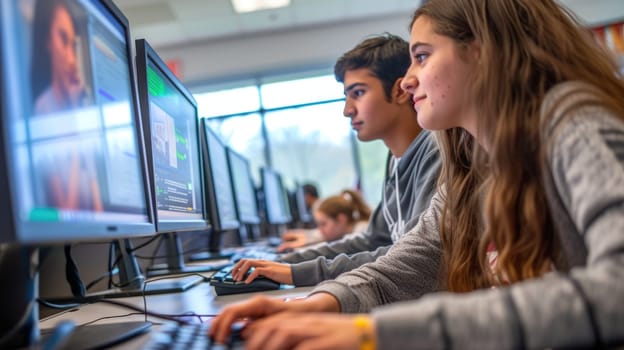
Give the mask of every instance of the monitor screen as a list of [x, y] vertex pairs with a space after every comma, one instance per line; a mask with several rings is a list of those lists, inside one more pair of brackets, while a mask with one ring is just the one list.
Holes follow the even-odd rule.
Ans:
[[149, 166], [153, 189], [154, 208], [156, 208], [157, 228], [158, 232], [167, 232], [206, 228], [207, 224], [205, 218], [203, 200], [203, 183], [201, 171], [199, 137], [198, 138], [199, 125], [196, 102], [191, 94], [175, 76], [145, 40], [136, 40], [137, 54], [136, 59], [139, 96]]
[[280, 175], [273, 170], [267, 167], [261, 168], [262, 188], [265, 200], [266, 206], [267, 221], [271, 224], [284, 224], [291, 221], [290, 208], [289, 210], [287, 195], [282, 183]]
[[140, 131], [138, 127], [137, 106], [127, 20], [109, 2], [80, 0], [0, 1], [0, 72], [2, 93], [0, 127], [0, 208], [3, 218], [0, 222], [0, 240], [39, 243], [76, 240], [101, 240], [154, 233], [154, 226], [150, 205]]
[[220, 231], [239, 228], [239, 223], [236, 212], [235, 202], [227, 159], [226, 145], [221, 139], [209, 126], [206, 119], [202, 119], [202, 144], [206, 184], [206, 202], [209, 208], [211, 225], [215, 230]]
[[255, 188], [253, 182], [249, 161], [243, 156], [228, 147], [227, 152], [229, 165], [236, 204], [236, 208], [240, 222], [247, 224], [260, 224]]
[[299, 184], [295, 187], [294, 198], [295, 206], [298, 216], [298, 221], [305, 223], [312, 221], [312, 216], [306, 204], [304, 186]]

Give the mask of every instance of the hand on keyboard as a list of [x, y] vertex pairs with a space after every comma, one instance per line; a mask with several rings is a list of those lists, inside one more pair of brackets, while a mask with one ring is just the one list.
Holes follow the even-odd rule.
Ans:
[[242, 281], [238, 281], [234, 279], [231, 273], [234, 266], [230, 266], [220, 270], [211, 277], [210, 283], [214, 288], [216, 295], [223, 295], [243, 293], [254, 292], [279, 289], [281, 283], [270, 279], [262, 277], [256, 278], [252, 281], [247, 283]]
[[249, 283], [261, 276], [265, 277], [283, 284], [293, 284], [292, 272], [290, 264], [273, 262], [273, 261], [246, 259], [242, 259], [236, 263], [232, 269], [232, 276], [235, 281], [242, 281]]
[[150, 331], [150, 339], [144, 349], [152, 350], [171, 349], [211, 349], [215, 350], [238, 349], [243, 349], [244, 343], [240, 335], [243, 326], [236, 323], [232, 325], [229, 339], [222, 344], [214, 343], [207, 333], [210, 327], [210, 323], [190, 324], [181, 324], [172, 322], [166, 323], [157, 329]]

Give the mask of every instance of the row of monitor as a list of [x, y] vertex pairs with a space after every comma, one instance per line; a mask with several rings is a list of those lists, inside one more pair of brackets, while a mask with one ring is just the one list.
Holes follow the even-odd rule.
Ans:
[[[0, 277], [2, 283], [23, 284], [30, 292], [9, 288], [6, 293], [18, 290], [18, 294], [0, 295], [3, 305], [32, 311], [37, 288], [29, 266], [33, 260], [20, 252], [42, 244], [105, 241], [183, 231], [207, 231], [214, 233], [260, 223], [263, 218], [270, 224], [285, 224], [291, 220], [287, 198], [279, 174], [270, 168], [261, 169], [263, 202], [258, 202], [248, 160], [225, 145], [205, 120], [198, 120], [196, 101], [145, 40], [137, 40], [135, 56], [127, 19], [111, 0], [21, 0], [0, 2], [0, 215]], [[22, 318], [20, 310], [11, 312], [10, 320], [0, 322], [2, 329]], [[13, 273], [12, 258], [28, 267]], [[308, 216], [302, 198], [297, 201], [302, 217]], [[36, 315], [30, 315], [28, 324], [36, 330]], [[9, 254], [7, 246], [16, 247], [16, 253]], [[258, 205], [266, 206], [264, 216]]]
[[[241, 224], [258, 224], [260, 219], [250, 167], [246, 159], [226, 146], [205, 120], [198, 121], [196, 101], [144, 39], [136, 41], [136, 86], [128, 21], [110, 0], [39, 0], [35, 2], [2, 2], [0, 10], [2, 16], [0, 46], [2, 112], [0, 126], [0, 190], [8, 195], [0, 196], [0, 242], [31, 244], [124, 238], [166, 232], [210, 229], [217, 231], [235, 229]], [[266, 218], [269, 223], [284, 224], [292, 219], [279, 173], [264, 167], [261, 171], [263, 193], [266, 200]]]

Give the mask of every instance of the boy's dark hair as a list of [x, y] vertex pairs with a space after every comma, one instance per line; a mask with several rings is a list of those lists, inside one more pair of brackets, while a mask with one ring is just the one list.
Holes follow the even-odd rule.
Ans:
[[361, 42], [352, 49], [343, 54], [336, 62], [334, 68], [335, 79], [343, 84], [346, 71], [360, 69], [367, 69], [382, 82], [382, 83], [387, 100], [391, 99], [392, 88], [396, 80], [404, 76], [410, 64], [409, 46], [408, 42], [398, 36], [388, 33], [384, 33], [380, 35], [368, 38]]
[[317, 188], [314, 184], [308, 183], [307, 183], [302, 186], [303, 188], [303, 192], [316, 198], [319, 198], [319, 196]]

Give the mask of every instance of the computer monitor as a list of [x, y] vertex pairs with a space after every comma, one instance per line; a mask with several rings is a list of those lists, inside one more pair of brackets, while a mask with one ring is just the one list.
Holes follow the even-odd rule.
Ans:
[[231, 148], [227, 148], [228, 163], [231, 175], [232, 185], [234, 192], [236, 204], [236, 209], [237, 215], [241, 224], [241, 228], [245, 227], [245, 230], [240, 230], [241, 240], [247, 239], [252, 240], [259, 238], [259, 225], [261, 222], [257, 203], [256, 190], [254, 185], [249, 160]]
[[236, 208], [238, 217], [241, 223], [250, 224], [259, 224], [261, 219], [258, 210], [256, 194], [251, 171], [249, 160], [231, 148], [227, 148], [228, 163], [232, 177], [232, 181], [236, 202]]
[[308, 224], [313, 222], [313, 217], [308, 208], [306, 204], [305, 197], [304, 185], [297, 183], [293, 192], [291, 210], [296, 216], [296, 221], [301, 224]]
[[286, 192], [283, 186], [281, 176], [274, 170], [268, 167], [263, 167], [259, 170], [261, 171], [262, 189], [266, 211], [266, 218], [268, 223], [274, 225], [281, 225], [289, 223], [292, 220], [291, 216]]
[[204, 169], [206, 169], [206, 198], [209, 210], [212, 226], [215, 231], [224, 231], [238, 228], [239, 226], [234, 195], [234, 190], [232, 189], [231, 174], [228, 166], [227, 153], [227, 146], [217, 133], [210, 128], [206, 119], [202, 119], [202, 144]]
[[210, 220], [212, 228], [209, 239], [209, 248], [207, 252], [195, 254], [190, 257], [191, 261], [222, 259], [230, 256], [232, 254], [223, 254], [221, 251], [221, 238], [225, 231], [238, 229], [240, 225], [237, 215], [234, 194], [232, 187], [230, 170], [228, 166], [227, 155], [227, 146], [217, 133], [211, 129], [206, 119], [201, 119], [201, 138], [203, 161], [205, 173], [206, 195], [206, 201]]
[[163, 234], [166, 263], [150, 266], [147, 271], [148, 276], [154, 276], [216, 270], [219, 266], [210, 265], [198, 266], [185, 266], [182, 245], [177, 232], [186, 231], [206, 231], [209, 227], [204, 202], [204, 176], [210, 176], [202, 172], [199, 135], [199, 124], [196, 101], [179, 79], [175, 76], [145, 39], [136, 40], [136, 60], [139, 100], [145, 138], [147, 158], [153, 196], [153, 206], [156, 210], [156, 227], [158, 232]]
[[40, 0], [35, 1], [0, 1], [0, 193], [0, 211], [2, 215], [0, 222], [0, 261], [0, 279], [3, 286], [0, 298], [4, 312], [0, 323], [1, 347], [27, 346], [38, 340], [37, 293], [37, 244], [67, 243], [151, 235], [155, 232], [154, 219], [150, 203], [145, 161], [139, 125], [128, 21], [110, 0]]

